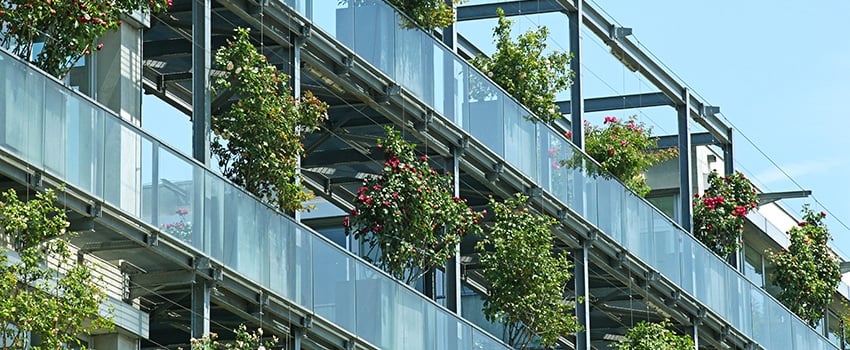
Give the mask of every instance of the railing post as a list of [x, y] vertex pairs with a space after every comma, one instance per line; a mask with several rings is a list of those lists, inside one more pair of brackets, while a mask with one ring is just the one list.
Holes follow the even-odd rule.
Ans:
[[[445, 269], [445, 283], [446, 307], [460, 316], [462, 314], [461, 305], [461, 276], [460, 253], [460, 248], [458, 244], [455, 250], [454, 256], [448, 260]], [[460, 192], [459, 175], [459, 157], [461, 156], [462, 150], [453, 147], [451, 160], [447, 165], [451, 170], [453, 177], [454, 196], [459, 196]]]

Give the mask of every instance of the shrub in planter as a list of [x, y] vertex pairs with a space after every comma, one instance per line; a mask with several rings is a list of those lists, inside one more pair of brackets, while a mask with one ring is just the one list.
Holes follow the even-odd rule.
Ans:
[[[472, 60], [472, 64], [500, 86], [544, 122], [551, 122], [562, 117], [555, 102], [555, 96], [558, 92], [565, 91], [572, 83], [573, 72], [569, 68], [569, 63], [572, 57], [570, 53], [554, 51], [547, 54], [548, 46], [546, 42], [549, 32], [547, 27], [540, 27], [519, 35], [515, 42], [511, 36], [511, 28], [513, 21], [506, 19], [502, 9], [498, 9], [499, 21], [493, 32], [496, 51], [491, 57], [479, 56]], [[478, 100], [487, 100], [489, 94], [495, 93], [480, 86], [473, 86], [473, 97]]]
[[505, 326], [504, 340], [513, 347], [523, 349], [534, 343], [547, 347], [553, 346], [559, 337], [576, 331], [580, 328], [572, 312], [574, 304], [564, 299], [565, 286], [572, 277], [570, 272], [571, 266], [565, 253], [559, 254], [554, 253], [553, 237], [550, 230], [558, 221], [546, 215], [533, 214], [526, 206], [527, 197], [518, 194], [515, 199], [511, 197], [502, 203], [490, 198], [490, 205], [495, 214], [493, 225], [476, 245], [484, 277], [489, 283], [488, 294], [484, 296], [483, 312], [489, 322], [502, 322]]
[[[46, 191], [25, 202], [19, 200], [13, 189], [2, 194], [3, 199], [0, 203], [0, 226], [5, 243], [4, 248], [0, 248], [0, 304], [0, 346], [4, 349], [18, 349], [31, 348], [29, 333], [40, 336], [40, 348], [53, 349], [82, 346], [77, 336], [81, 334], [89, 335], [96, 329], [111, 329], [114, 325], [110, 318], [99, 316], [99, 306], [107, 300], [102, 286], [104, 282], [93, 276], [88, 264], [76, 262], [77, 255], [72, 252], [66, 239], [75, 233], [66, 232], [69, 223], [63, 210], [55, 205], [56, 195], [53, 191]], [[13, 254], [5, 250], [10, 245], [20, 259], [9, 259]]]
[[472, 211], [464, 200], [453, 195], [453, 180], [449, 174], [440, 174], [430, 167], [425, 156], [417, 157], [414, 152], [415, 145], [406, 142], [397, 131], [387, 126], [385, 139], [379, 139], [378, 145], [384, 150], [386, 160], [381, 174], [368, 178], [358, 191], [352, 216], [345, 219], [346, 232], [363, 241], [369, 250], [363, 257], [409, 286], [430, 269], [444, 265], [446, 260], [454, 256], [458, 245], [464, 235], [480, 233], [480, 224], [484, 213]]
[[702, 242], [719, 256], [725, 257], [736, 252], [741, 246], [744, 220], [749, 211], [757, 206], [758, 198], [750, 181], [740, 172], [723, 177], [712, 171], [708, 177], [708, 187], [703, 195], [695, 194], [693, 202], [693, 230], [695, 237]]
[[694, 345], [693, 341], [689, 335], [678, 335], [669, 329], [673, 325], [668, 321], [663, 321], [659, 323], [655, 323], [643, 321], [634, 326], [629, 328], [624, 338], [618, 342], [611, 345], [611, 348], [617, 350], [655, 350], [659, 349], [676, 350], [690, 350], [694, 349]]
[[777, 298], [787, 307], [801, 318], [814, 327], [823, 316], [826, 309], [830, 302], [841, 277], [838, 260], [830, 251], [827, 244], [831, 239], [830, 233], [823, 221], [826, 216], [825, 212], [815, 213], [807, 205], [802, 208], [803, 216], [803, 221], [788, 231], [791, 243], [788, 249], [784, 249], [777, 253], [770, 254], [770, 259], [777, 265], [772, 276], [772, 282], [783, 290]]
[[[46, 0], [0, 0], [0, 25], [4, 30], [0, 37], [0, 45], [9, 47], [15, 55], [31, 62], [48, 73], [58, 78], [63, 78], [81, 58], [103, 48], [103, 44], [97, 42], [107, 31], [116, 29], [122, 24], [121, 17], [137, 10], [144, 12], [160, 12], [171, 6], [172, 0]], [[35, 47], [35, 43], [44, 43], [38, 51]]]
[[251, 42], [248, 29], [240, 28], [226, 46], [217, 51], [214, 60], [215, 67], [226, 73], [214, 80], [212, 88], [215, 94], [230, 90], [236, 101], [212, 114], [212, 130], [214, 134], [210, 150], [218, 159], [223, 175], [263, 200], [282, 210], [303, 210], [302, 202], [313, 196], [300, 185], [300, 175], [297, 170], [298, 162], [303, 150], [303, 133], [315, 130], [327, 116], [327, 105], [306, 90], [300, 100], [292, 97], [288, 83], [289, 77], [270, 64]]
[[[651, 189], [647, 186], [644, 174], [647, 169], [661, 162], [671, 158], [677, 154], [675, 149], [657, 150], [657, 140], [651, 136], [651, 128], [647, 128], [643, 122], [639, 122], [633, 117], [623, 120], [608, 115], [604, 122], [604, 126], [595, 126], [585, 121], [585, 152], [601, 165], [598, 171], [600, 175], [605, 176], [609, 174], [619, 179], [629, 188], [641, 196], [645, 196]], [[581, 155], [577, 155], [575, 159], [569, 160], [570, 165], [576, 167], [582, 163]], [[587, 169], [597, 169], [594, 165]]]

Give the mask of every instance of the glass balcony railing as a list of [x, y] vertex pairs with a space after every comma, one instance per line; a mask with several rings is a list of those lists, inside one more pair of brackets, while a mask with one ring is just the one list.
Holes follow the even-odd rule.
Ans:
[[[303, 0], [292, 4], [295, 11], [314, 22], [318, 30], [337, 39], [364, 59], [496, 153], [558, 199], [598, 227], [606, 234], [713, 310], [733, 326], [768, 349], [835, 349], [835, 347], [760, 288], [729, 266], [641, 197], [636, 196], [618, 181], [600, 175], [599, 168], [561, 135], [545, 124], [526, 121], [531, 113], [452, 51], [421, 30], [404, 28], [402, 15], [382, 1]], [[581, 159], [579, 167], [561, 166], [560, 160]], [[324, 10], [310, 13], [312, 8]]]
[[239, 188], [169, 147], [85, 97], [2, 51], [0, 59], [0, 148], [22, 159], [34, 169], [42, 170], [180, 239], [219, 262], [378, 347], [388, 349], [508, 349], [500, 341], [422, 296], [361, 259], [338, 247], [310, 229], [273, 210]]

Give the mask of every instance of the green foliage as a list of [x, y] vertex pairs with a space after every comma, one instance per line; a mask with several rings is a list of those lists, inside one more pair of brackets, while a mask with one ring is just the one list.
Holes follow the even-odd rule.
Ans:
[[275, 335], [269, 340], [264, 342], [262, 339], [263, 333], [262, 327], [255, 332], [248, 333], [246, 325], [242, 324], [235, 330], [236, 336], [234, 342], [227, 342], [223, 343], [218, 341], [218, 335], [215, 333], [211, 333], [199, 339], [191, 339], [191, 350], [214, 350], [218, 349], [235, 350], [264, 350], [274, 348], [278, 344], [278, 339]]
[[801, 318], [814, 327], [823, 316], [826, 309], [830, 302], [841, 277], [838, 260], [830, 251], [826, 243], [831, 240], [831, 234], [823, 222], [826, 215], [824, 212], [814, 213], [807, 204], [802, 210], [804, 220], [788, 231], [791, 243], [787, 250], [783, 249], [780, 253], [771, 253], [770, 258], [776, 265], [772, 278], [773, 283], [783, 289], [778, 298], [782, 303]]
[[[3, 348], [57, 349], [71, 345], [81, 345], [76, 335], [89, 334], [96, 329], [113, 327], [111, 319], [98, 316], [98, 308], [105, 300], [105, 294], [99, 285], [99, 280], [93, 277], [88, 266], [76, 262], [66, 241], [68, 222], [64, 212], [55, 206], [56, 195], [52, 190], [37, 194], [36, 198], [25, 202], [19, 200], [13, 189], [3, 193], [3, 200], [0, 204], [0, 225], [5, 243], [11, 245], [20, 258], [20, 262], [9, 260], [8, 251], [0, 251], [0, 309], [0, 343]], [[31, 346], [27, 332], [38, 335], [42, 338], [39, 346]]]
[[716, 172], [711, 172], [708, 177], [708, 187], [702, 197], [696, 194], [693, 201], [693, 230], [696, 237], [719, 256], [724, 257], [737, 251], [741, 247], [744, 221], [748, 212], [757, 206], [758, 198], [750, 181], [740, 172], [724, 177], [719, 176]]
[[[145, 12], [156, 12], [164, 10], [171, 5], [172, 0], [5, 0], [0, 2], [0, 26], [6, 30], [0, 37], [0, 44], [9, 47], [14, 54], [33, 63], [48, 73], [59, 78], [64, 77], [79, 59], [95, 50], [103, 49], [103, 44], [97, 44], [97, 40], [111, 30], [117, 29], [121, 24], [121, 16], [137, 10]], [[45, 43], [40, 51], [36, 53], [34, 43]]]
[[[452, 25], [455, 21], [455, 15], [453, 6], [449, 6], [444, 0], [388, 0], [389, 3], [395, 6], [401, 11], [411, 18], [415, 24], [429, 31], [434, 29], [447, 27]], [[402, 25], [407, 28], [411, 28], [415, 25], [403, 21]], [[454, 5], [461, 2], [457, 0], [453, 0]]]
[[693, 341], [689, 335], [678, 335], [669, 329], [673, 325], [668, 321], [664, 321], [657, 323], [642, 321], [629, 329], [623, 339], [617, 343], [611, 344], [610, 347], [616, 350], [656, 350], [660, 349], [671, 350], [690, 350], [694, 349], [694, 345]]
[[327, 106], [307, 90], [300, 99], [293, 98], [288, 84], [289, 77], [270, 64], [250, 41], [249, 30], [240, 28], [226, 46], [217, 51], [214, 61], [215, 67], [227, 73], [213, 82], [213, 92], [220, 93], [227, 91], [237, 98], [236, 102], [212, 115], [212, 129], [214, 133], [211, 151], [217, 158], [224, 175], [238, 185], [282, 210], [297, 210], [304, 209], [301, 203], [313, 196], [299, 185], [300, 175], [297, 170], [298, 161], [303, 150], [302, 133], [317, 129], [323, 119], [327, 118]]
[[361, 239], [371, 248], [364, 257], [371, 260], [374, 250], [378, 249], [378, 256], [373, 263], [396, 278], [408, 284], [412, 284], [431, 268], [443, 266], [446, 260], [454, 256], [457, 246], [464, 235], [480, 233], [483, 213], [475, 212], [461, 199], [453, 195], [453, 181], [450, 174], [442, 175], [430, 167], [425, 156], [417, 158], [414, 152], [415, 145], [406, 142], [398, 132], [387, 126], [386, 138], [378, 140], [379, 147], [384, 149], [386, 160], [381, 174], [367, 179], [358, 191], [352, 218], [346, 217], [344, 224], [347, 233], [353, 233], [356, 239]]
[[[625, 185], [641, 196], [645, 196], [651, 189], [646, 183], [646, 179], [644, 174], [647, 169], [676, 155], [675, 150], [657, 150], [657, 139], [651, 137], [651, 128], [646, 128], [644, 123], [636, 121], [634, 115], [626, 120], [621, 120], [615, 117], [609, 116], [604, 120], [605, 127], [594, 126], [585, 120], [585, 152], [600, 163], [602, 170], [621, 180]], [[575, 166], [582, 163], [579, 155], [569, 163]]]
[[558, 222], [549, 216], [534, 214], [526, 208], [527, 197], [517, 194], [515, 199], [509, 198], [502, 203], [491, 198], [490, 203], [495, 215], [492, 229], [476, 245], [484, 277], [490, 284], [484, 303], [483, 311], [489, 322], [503, 322], [506, 327], [506, 341], [515, 348], [526, 348], [535, 341], [545, 347], [552, 347], [559, 337], [577, 331], [579, 327], [577, 321], [570, 311], [575, 307], [564, 298], [565, 287], [571, 277], [570, 271], [571, 267], [566, 254], [556, 255], [553, 251], [553, 237], [549, 229]]
[[[555, 102], [555, 96], [558, 92], [565, 91], [572, 83], [573, 72], [568, 68], [572, 54], [555, 51], [546, 55], [548, 47], [546, 43], [549, 33], [548, 28], [543, 26], [520, 35], [515, 42], [511, 37], [511, 28], [513, 21], [506, 19], [503, 11], [500, 7], [497, 11], [499, 19], [493, 33], [497, 51], [491, 57], [479, 56], [471, 60], [473, 64], [544, 122], [550, 122], [562, 117]], [[478, 87], [472, 90], [477, 92], [475, 98], [480, 100], [487, 99], [487, 95], [493, 93]]]

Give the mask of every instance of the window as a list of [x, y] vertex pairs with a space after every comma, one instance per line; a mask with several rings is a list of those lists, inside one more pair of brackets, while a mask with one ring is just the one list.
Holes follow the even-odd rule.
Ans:
[[745, 245], [744, 250], [744, 275], [759, 286], [764, 286], [764, 266], [763, 255], [749, 245]]

